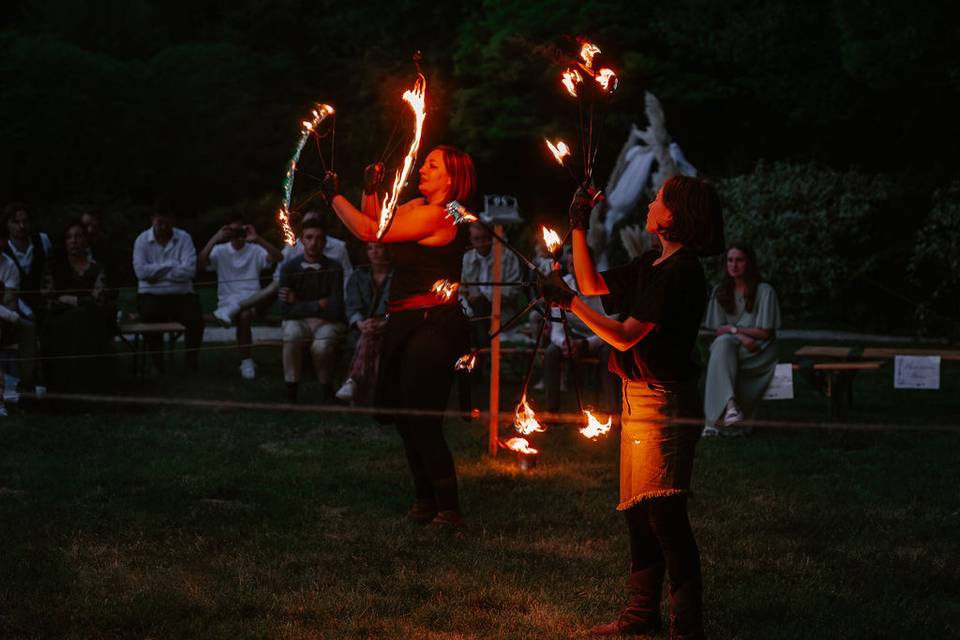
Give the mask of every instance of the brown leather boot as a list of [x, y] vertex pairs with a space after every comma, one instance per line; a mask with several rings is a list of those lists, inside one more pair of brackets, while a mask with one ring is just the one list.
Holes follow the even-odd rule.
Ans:
[[705, 636], [703, 627], [702, 602], [702, 578], [698, 576], [688, 581], [675, 590], [671, 589], [669, 596], [670, 606], [670, 640], [703, 640]]
[[661, 593], [665, 567], [662, 563], [637, 571], [631, 572], [628, 579], [628, 604], [614, 621], [591, 628], [588, 633], [595, 636], [606, 636], [654, 634], [660, 631], [662, 624], [660, 609]]
[[431, 499], [423, 499], [417, 498], [414, 502], [411, 508], [406, 515], [407, 519], [418, 524], [428, 524], [437, 516], [437, 506], [435, 500]]

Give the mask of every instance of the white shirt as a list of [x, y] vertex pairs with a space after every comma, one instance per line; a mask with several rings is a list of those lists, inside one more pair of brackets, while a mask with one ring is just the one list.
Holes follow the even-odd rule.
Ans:
[[[8, 242], [9, 247], [20, 267], [26, 275], [30, 275], [34, 253], [34, 246], [32, 239], [28, 239], [29, 244], [25, 250], [21, 252], [12, 241]], [[53, 250], [52, 243], [46, 233], [38, 233], [43, 246], [44, 252], [48, 259], [50, 258]]]
[[[464, 254], [462, 263], [461, 282], [492, 282], [492, 267], [493, 249], [485, 256], [479, 254], [476, 249], [470, 249]], [[501, 276], [498, 282], [520, 282], [522, 278], [519, 260], [512, 252], [505, 249], [502, 251], [501, 266]], [[466, 285], [461, 288], [461, 299], [466, 300], [466, 295], [479, 293], [492, 303], [492, 285]], [[517, 292], [517, 287], [501, 288], [502, 294], [509, 296]]]
[[[568, 310], [567, 315], [572, 340], [579, 336], [587, 339], [590, 351], [594, 351], [602, 341], [598, 336], [594, 335], [591, 329], [578, 318], [574, 312]], [[559, 322], [561, 316], [559, 308], [552, 307], [551, 312], [551, 317], [559, 321], [551, 322], [550, 337], [551, 343], [562, 348], [566, 346], [566, 338], [562, 322]], [[608, 315], [604, 312], [600, 296], [582, 296], [583, 300], [589, 307], [603, 315]], [[579, 292], [574, 274], [568, 274], [562, 277], [569, 287], [575, 291]]]
[[[346, 288], [346, 284], [353, 269], [346, 246], [344, 241], [328, 235], [326, 239], [323, 255], [329, 259], [333, 260], [341, 265], [343, 269], [343, 276], [344, 288]], [[293, 257], [303, 253], [302, 241], [298, 238], [293, 246], [288, 245], [283, 247], [282, 252], [283, 258], [274, 271], [273, 278], [274, 282], [279, 282], [282, 263]]]
[[133, 252], [133, 267], [138, 280], [138, 292], [163, 295], [193, 293], [192, 280], [196, 273], [196, 249], [189, 233], [174, 227], [171, 239], [163, 246], [157, 241], [152, 227], [139, 235], [135, 241]]
[[260, 273], [266, 269], [270, 262], [268, 252], [260, 245], [248, 242], [239, 250], [235, 249], [230, 241], [214, 246], [209, 255], [207, 270], [216, 272], [218, 279], [218, 304], [222, 306], [229, 302], [237, 302], [260, 292]]

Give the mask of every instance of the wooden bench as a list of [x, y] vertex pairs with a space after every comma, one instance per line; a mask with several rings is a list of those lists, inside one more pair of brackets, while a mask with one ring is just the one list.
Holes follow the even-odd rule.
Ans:
[[[139, 322], [127, 322], [119, 324], [120, 336], [133, 352], [133, 373], [141, 377], [145, 376], [148, 357], [152, 354], [148, 354], [147, 337], [155, 335], [168, 338], [169, 350], [169, 356], [172, 362], [176, 342], [185, 332], [185, 326], [177, 322], [159, 322], [155, 323]], [[126, 340], [125, 336], [133, 336], [132, 343]]]
[[802, 347], [794, 353], [799, 357], [814, 357], [829, 358], [847, 361], [856, 361], [862, 359], [892, 360], [898, 355], [927, 356], [940, 356], [942, 360], [951, 361], [960, 361], [960, 350], [944, 349], [928, 349], [885, 347], [870, 347], [864, 348], [844, 346], [826, 346], [816, 345]]

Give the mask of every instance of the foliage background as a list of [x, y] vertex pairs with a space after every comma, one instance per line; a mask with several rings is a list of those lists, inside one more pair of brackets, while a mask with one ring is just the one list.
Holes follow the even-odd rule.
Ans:
[[[945, 141], [960, 139], [960, 67], [955, 10], [929, 0], [836, 0], [813, 3], [759, 0], [648, 2], [534, 0], [527, 2], [476, 1], [463, 3], [201, 0], [188, 5], [147, 0], [111, 4], [84, 0], [6, 2], [0, 12], [0, 200], [29, 200], [49, 230], [85, 202], [106, 207], [116, 236], [126, 238], [145, 223], [135, 209], [161, 194], [181, 201], [183, 224], [201, 243], [225, 208], [246, 206], [267, 226], [278, 198], [280, 179], [304, 110], [316, 99], [338, 106], [337, 163], [348, 189], [357, 189], [362, 165], [379, 157], [402, 109], [397, 96], [413, 79], [412, 51], [422, 50], [431, 88], [425, 146], [443, 141], [462, 145], [480, 161], [482, 191], [517, 195], [527, 219], [558, 218], [568, 199], [566, 179], [543, 155], [542, 135], [574, 135], [575, 108], [560, 95], [552, 55], [559, 35], [588, 33], [621, 69], [622, 87], [607, 109], [598, 177], [606, 176], [631, 122], [643, 125], [642, 93], [649, 88], [663, 101], [672, 134], [701, 172], [730, 184], [730, 217], [739, 233], [753, 237], [768, 233], [769, 221], [758, 214], [768, 206], [829, 225], [816, 237], [775, 238], [773, 244], [841, 268], [830, 277], [843, 282], [808, 281], [780, 296], [793, 317], [809, 316], [810, 286], [829, 286], [819, 297], [848, 302], [818, 309], [824, 320], [883, 329], [915, 329], [916, 312], [956, 318], [940, 287], [941, 267], [909, 269], [919, 228], [930, 228], [935, 191], [939, 209], [959, 171]], [[822, 188], [858, 209], [856, 227], [833, 228], [832, 202], [808, 189]], [[864, 255], [871, 257], [871, 278], [908, 301], [890, 311], [890, 293], [845, 279], [851, 271], [862, 271]], [[767, 193], [771, 171], [796, 175], [801, 184]]]

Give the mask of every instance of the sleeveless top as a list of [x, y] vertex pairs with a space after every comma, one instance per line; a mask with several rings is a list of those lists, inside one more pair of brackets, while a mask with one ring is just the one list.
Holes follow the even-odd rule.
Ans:
[[394, 301], [429, 293], [435, 282], [445, 279], [451, 282], [459, 282], [461, 278], [462, 257], [469, 240], [469, 232], [465, 224], [458, 227], [456, 236], [448, 244], [441, 246], [428, 246], [412, 242], [389, 243], [391, 265], [394, 269], [390, 287], [389, 300]]

